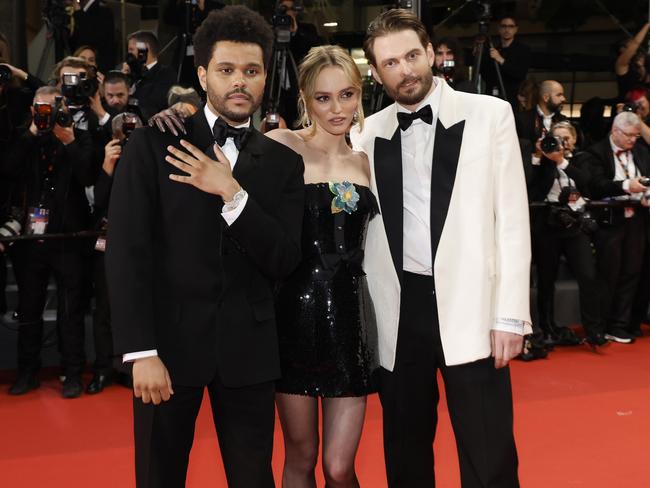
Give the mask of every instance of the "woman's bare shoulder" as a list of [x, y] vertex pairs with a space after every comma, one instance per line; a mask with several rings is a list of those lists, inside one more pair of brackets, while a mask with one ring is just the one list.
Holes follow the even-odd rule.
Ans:
[[301, 137], [297, 135], [293, 130], [287, 129], [282, 128], [280, 129], [275, 129], [265, 133], [265, 136], [270, 138], [287, 146], [294, 150], [298, 150], [297, 149], [303, 141]]

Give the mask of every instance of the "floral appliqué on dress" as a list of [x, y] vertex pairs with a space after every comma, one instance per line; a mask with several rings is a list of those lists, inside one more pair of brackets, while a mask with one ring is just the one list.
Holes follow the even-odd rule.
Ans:
[[332, 199], [331, 212], [335, 214], [345, 211], [346, 213], [351, 214], [357, 210], [357, 202], [359, 201], [360, 197], [353, 183], [346, 181], [339, 183], [330, 182], [329, 185], [330, 192], [336, 196]]

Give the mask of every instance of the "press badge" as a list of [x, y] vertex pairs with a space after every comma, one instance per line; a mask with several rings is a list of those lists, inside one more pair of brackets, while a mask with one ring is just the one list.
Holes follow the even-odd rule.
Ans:
[[45, 208], [41, 208], [31, 207], [29, 210], [29, 220], [27, 228], [27, 233], [33, 235], [40, 235], [45, 234], [47, 228], [49, 217], [49, 210]]

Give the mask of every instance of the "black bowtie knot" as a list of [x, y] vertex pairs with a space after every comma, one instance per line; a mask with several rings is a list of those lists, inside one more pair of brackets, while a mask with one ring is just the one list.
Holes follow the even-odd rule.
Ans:
[[241, 150], [250, 134], [249, 128], [242, 127], [240, 128], [235, 128], [231, 126], [221, 118], [217, 118], [212, 129], [216, 141], [219, 146], [223, 146], [228, 138], [232, 138], [235, 145], [238, 150]]
[[403, 112], [398, 112], [397, 115], [398, 123], [401, 130], [404, 131], [410, 127], [414, 120], [419, 119], [428, 124], [431, 125], [433, 121], [433, 115], [432, 110], [430, 105], [426, 105], [416, 112], [409, 113]]

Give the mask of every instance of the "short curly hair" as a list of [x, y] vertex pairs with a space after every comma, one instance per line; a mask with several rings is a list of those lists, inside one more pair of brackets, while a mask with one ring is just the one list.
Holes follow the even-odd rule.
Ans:
[[203, 66], [206, 70], [217, 42], [222, 41], [256, 44], [262, 49], [265, 70], [269, 66], [274, 40], [274, 34], [268, 22], [259, 14], [244, 6], [238, 5], [234, 6], [227, 6], [219, 10], [213, 10], [202, 23], [193, 37], [195, 67]]

